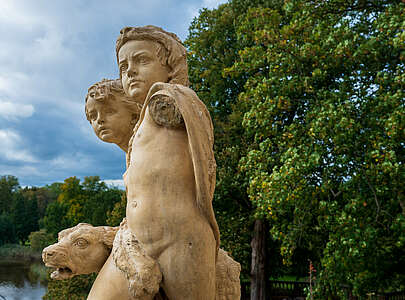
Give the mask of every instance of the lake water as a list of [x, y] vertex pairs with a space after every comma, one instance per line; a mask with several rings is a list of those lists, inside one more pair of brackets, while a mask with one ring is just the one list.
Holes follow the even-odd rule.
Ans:
[[39, 262], [29, 263], [5, 261], [0, 261], [0, 300], [41, 300], [43, 295], [46, 293], [46, 284], [40, 282], [38, 277], [32, 270], [34, 264], [42, 264]]

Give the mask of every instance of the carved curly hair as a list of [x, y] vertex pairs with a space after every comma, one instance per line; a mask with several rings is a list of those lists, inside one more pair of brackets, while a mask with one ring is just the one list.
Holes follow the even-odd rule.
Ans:
[[89, 87], [88, 92], [85, 99], [85, 111], [87, 120], [91, 121], [90, 120], [87, 107], [87, 103], [91, 90], [98, 90], [101, 96], [95, 100], [102, 101], [106, 101], [113, 100], [118, 101], [122, 103], [133, 113], [134, 119], [138, 120], [142, 107], [142, 105], [134, 101], [129, 97], [125, 93], [123, 89], [122, 84], [120, 79], [110, 80], [112, 79], [102, 79], [101, 81], [96, 83]]

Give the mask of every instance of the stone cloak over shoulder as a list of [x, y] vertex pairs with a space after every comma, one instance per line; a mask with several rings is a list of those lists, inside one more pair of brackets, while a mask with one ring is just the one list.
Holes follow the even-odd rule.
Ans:
[[[216, 177], [216, 164], [213, 149], [214, 138], [213, 133], [213, 126], [211, 118], [205, 104], [201, 101], [193, 90], [183, 85], [157, 82], [150, 88], [142, 109], [139, 120], [134, 129], [133, 137], [143, 120], [148, 105], [155, 96], [162, 95], [172, 98], [176, 105], [182, 116], [187, 133], [190, 151], [194, 170], [196, 191], [196, 203], [198, 208], [208, 221], [213, 231], [216, 241], [217, 251], [219, 248], [220, 238], [219, 229], [215, 217], [212, 205], [213, 193], [214, 193]], [[129, 150], [127, 158], [127, 168], [129, 167], [131, 154]], [[132, 148], [132, 138], [129, 147]]]

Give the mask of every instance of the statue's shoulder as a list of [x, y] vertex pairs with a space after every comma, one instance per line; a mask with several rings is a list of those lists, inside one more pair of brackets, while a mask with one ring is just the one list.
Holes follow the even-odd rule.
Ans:
[[174, 92], [174, 89], [178, 89], [185, 90], [189, 88], [178, 85], [170, 84], [166, 83], [157, 83], [152, 86], [148, 98], [148, 103], [149, 113], [152, 118], [157, 125], [164, 126], [170, 128], [180, 128], [184, 127], [184, 121], [181, 113], [179, 109], [177, 104], [176, 97], [178, 97], [178, 94]]

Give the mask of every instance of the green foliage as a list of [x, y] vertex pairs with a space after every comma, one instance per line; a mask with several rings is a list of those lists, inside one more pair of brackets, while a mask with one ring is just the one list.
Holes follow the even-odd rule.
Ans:
[[[250, 277], [250, 243], [255, 215], [255, 208], [249, 200], [247, 193], [248, 181], [245, 170], [239, 169], [239, 163], [242, 157], [246, 156], [249, 146], [253, 142], [252, 137], [245, 135], [242, 125], [243, 116], [247, 111], [249, 106], [238, 101], [238, 95], [245, 91], [245, 82], [251, 77], [251, 72], [230, 73], [226, 71], [233, 66], [244, 46], [237, 37], [238, 21], [243, 19], [249, 7], [280, 7], [283, 1], [235, 0], [211, 10], [205, 9], [201, 11], [198, 17], [194, 19], [189, 29], [189, 35], [185, 43], [188, 48], [188, 59], [189, 73], [191, 85], [201, 99], [207, 106], [213, 119], [215, 140], [214, 149], [217, 165], [217, 178], [213, 204], [217, 220], [221, 233], [221, 246], [230, 253], [242, 266], [242, 274], [241, 272], [243, 295], [247, 291], [246, 287]], [[278, 243], [271, 242], [269, 250], [277, 252]], [[273, 275], [280, 274], [280, 268], [276, 270], [272, 268]], [[272, 253], [272, 264], [278, 256]], [[280, 265], [277, 261], [274, 265]]]
[[15, 176], [10, 175], [6, 175], [4, 176], [0, 176], [0, 214], [3, 213], [10, 213], [11, 210], [12, 198], [13, 193], [17, 191], [20, 188], [18, 180]]
[[189, 35], [185, 43], [188, 48], [188, 63], [191, 86], [197, 93], [199, 97], [207, 106], [213, 120], [215, 141], [214, 148], [217, 165], [217, 179], [213, 203], [214, 209], [221, 234], [221, 247], [228, 251], [242, 266], [242, 277], [247, 281], [250, 269], [250, 251], [249, 242], [251, 238], [249, 231], [252, 225], [252, 221], [249, 216], [251, 208], [246, 192], [247, 186], [246, 176], [238, 171], [238, 163], [245, 150], [245, 142], [241, 133], [241, 121], [243, 116], [240, 112], [239, 108], [234, 106], [238, 94], [242, 91], [246, 77], [242, 75], [237, 77], [224, 76], [224, 69], [232, 66], [239, 49], [234, 24], [235, 20], [240, 12], [233, 6], [229, 4], [224, 4], [213, 10], [204, 9], [192, 23], [189, 29]]
[[13, 200], [11, 208], [11, 214], [10, 214], [14, 227], [14, 231], [17, 238], [20, 241], [24, 244], [28, 238], [29, 234], [33, 231], [38, 230], [38, 212], [36, 199], [25, 199], [22, 193], [20, 191], [13, 193]]
[[48, 233], [47, 233], [45, 229], [41, 229], [41, 230], [33, 232], [31, 232], [29, 236], [30, 246], [33, 250], [37, 251], [41, 251], [46, 247], [51, 244], [55, 242], [55, 239], [54, 239], [52, 234]]
[[243, 117], [244, 134], [251, 139], [246, 156], [240, 160], [240, 165], [249, 177], [248, 195], [257, 208], [257, 215], [267, 218], [271, 225], [271, 237], [281, 242], [281, 253], [286, 265], [309, 258], [317, 262], [319, 271], [317, 293], [320, 300], [337, 291], [342, 283], [353, 287], [355, 294], [364, 295], [366, 291], [405, 288], [405, 246], [405, 209], [402, 183], [405, 179], [404, 160], [405, 116], [404, 105], [405, 13], [404, 4], [399, 1], [329, 1], [321, 2], [299, 1], [284, 1], [284, 5], [277, 9], [251, 7], [237, 27], [238, 41], [245, 46], [239, 53], [239, 59], [224, 74], [232, 76], [250, 75], [245, 85], [245, 91], [240, 93], [238, 105], [247, 109]]
[[[103, 182], [103, 188], [98, 191], [90, 190], [85, 190], [86, 194], [88, 195], [88, 199], [84, 205], [84, 213], [87, 217], [86, 222], [93, 224], [95, 226], [105, 225], [107, 221], [108, 214], [114, 209], [116, 204], [120, 202], [120, 198], [122, 201], [122, 197], [125, 197], [125, 192], [114, 188], [108, 188]], [[124, 214], [125, 217], [125, 211]]]
[[[45, 216], [42, 221], [44, 227], [47, 231], [34, 233], [34, 237], [38, 237], [39, 242], [46, 242], [50, 234], [54, 239], [58, 232], [62, 230], [76, 225], [81, 222], [89, 223], [95, 226], [107, 225], [107, 214], [114, 223], [115, 216], [122, 215], [122, 211], [121, 207], [123, 199], [125, 199], [123, 191], [108, 188], [104, 182], [97, 176], [84, 177], [83, 183], [75, 177], [67, 178], [60, 187], [60, 192], [57, 200], [48, 205]], [[50, 280], [48, 284], [48, 290], [43, 299], [86, 299], [97, 274], [76, 276], [72, 279], [60, 281]], [[125, 215], [125, 200], [124, 207], [124, 217]], [[119, 223], [123, 217], [120, 217]]]
[[5, 244], [0, 247], [0, 258], [4, 260], [11, 260], [28, 261], [39, 260], [41, 257], [41, 252], [36, 251], [31, 248], [31, 247], [18, 244]]
[[42, 227], [45, 228], [48, 233], [52, 234], [52, 236], [56, 238], [59, 231], [71, 227], [71, 223], [67, 217], [68, 207], [67, 203], [60, 203], [59, 200], [51, 203], [47, 206], [46, 211], [44, 218], [40, 222]]
[[46, 294], [44, 295], [42, 299], [47, 300], [60, 299], [83, 300], [87, 299], [87, 296], [96, 277], [96, 273], [92, 273], [94, 274], [76, 276], [71, 279], [67, 280], [51, 280], [48, 276], [48, 286]]
[[95, 226], [106, 225], [107, 213], [113, 209], [115, 203], [119, 202], [123, 192], [117, 189], [109, 189], [104, 182], [102, 182], [98, 176], [91, 176], [85, 177], [82, 184], [78, 178], [74, 177], [67, 178], [60, 187], [60, 192], [57, 201], [50, 203], [47, 208], [45, 215], [41, 222], [41, 224], [47, 231], [56, 237], [57, 233], [62, 230], [76, 225], [81, 222], [89, 223]]
[[[11, 259], [39, 259], [42, 249], [55, 242], [58, 232], [82, 222], [90, 223], [95, 226], [106, 225], [107, 214], [111, 217], [111, 222], [120, 222], [125, 214], [126, 199], [123, 191], [113, 188], [108, 188], [105, 183], [100, 181], [98, 176], [85, 177], [82, 183], [75, 177], [68, 178], [62, 183], [55, 183], [41, 188], [33, 187], [20, 188], [17, 177], [12, 176], [1, 176], [0, 181], [0, 200], [2, 204], [0, 214], [0, 257]], [[49, 280], [47, 293], [43, 299], [86, 299], [96, 275], [92, 274], [74, 277], [72, 280], [62, 281]], [[29, 239], [30, 247], [19, 245], [5, 244], [16, 242], [24, 243]], [[37, 267], [31, 274], [43, 275], [43, 270]], [[38, 231], [38, 222], [42, 229]]]
[[56, 201], [56, 200], [60, 193], [60, 189], [61, 183], [55, 183], [42, 187], [25, 187], [20, 190], [23, 195], [25, 199], [36, 199], [38, 210], [39, 218], [43, 218], [45, 214], [46, 208], [50, 203]]
[[16, 241], [15, 233], [15, 229], [13, 225], [11, 216], [3, 212], [0, 216], [0, 246], [1, 246], [7, 243], [15, 243]]
[[12, 176], [0, 176], [0, 208], [2, 212], [0, 219], [0, 244], [18, 242], [25, 243], [30, 233], [39, 229], [38, 219], [44, 215], [47, 204], [56, 198], [54, 195], [55, 188], [57, 184], [53, 184], [51, 188], [47, 187], [41, 188], [32, 187], [20, 188], [17, 177]]
[[112, 210], [107, 212], [107, 218], [106, 223], [107, 225], [115, 227], [115, 226], [119, 226], [121, 222], [126, 215], [126, 206], [127, 202], [126, 193], [122, 193], [121, 200], [118, 202], [116, 202]]

